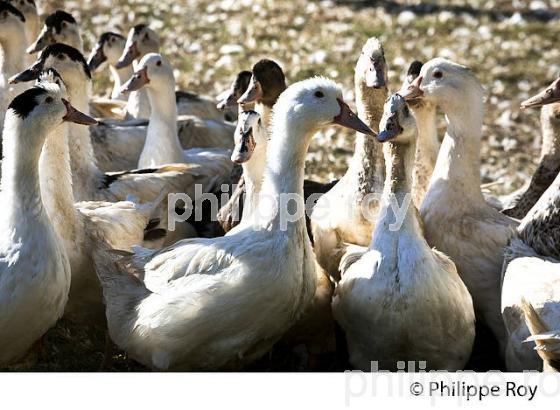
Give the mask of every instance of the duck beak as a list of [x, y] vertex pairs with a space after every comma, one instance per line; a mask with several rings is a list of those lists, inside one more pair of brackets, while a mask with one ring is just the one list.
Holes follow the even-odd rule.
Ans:
[[137, 42], [133, 42], [126, 50], [125, 52], [119, 59], [115, 65], [115, 68], [120, 69], [128, 66], [131, 65], [134, 60], [139, 57], [140, 54], [137, 48], [136, 43]]
[[536, 95], [526, 100], [521, 103], [521, 108], [523, 109], [543, 106], [544, 105], [560, 101], [560, 78], [558, 78], [547, 88]]
[[15, 84], [23, 82], [27, 82], [35, 80], [39, 78], [42, 71], [43, 66], [41, 62], [38, 62], [29, 68], [13, 76], [8, 80], [10, 84]]
[[382, 143], [391, 140], [395, 138], [402, 133], [403, 129], [400, 125], [398, 115], [398, 113], [393, 113], [387, 118], [382, 119], [379, 133], [377, 136], [377, 140]]
[[253, 135], [253, 131], [252, 127], [248, 129], [236, 131], [235, 141], [236, 141], [231, 157], [232, 162], [236, 164], [240, 164], [245, 163], [250, 160], [255, 148], [256, 144]]
[[39, 52], [51, 43], [50, 38], [50, 34], [48, 30], [44, 29], [39, 35], [35, 42], [30, 45], [25, 51], [29, 54], [33, 54]]
[[234, 92], [232, 91], [228, 93], [226, 97], [225, 97], [217, 104], [217, 108], [222, 111], [226, 110], [227, 108], [236, 106], [238, 103]]
[[237, 101], [238, 104], [244, 105], [248, 104], [253, 103], [262, 98], [263, 96], [262, 86], [258, 80], [256, 80], [254, 76], [252, 76], [247, 90]]
[[144, 86], [150, 82], [147, 73], [147, 67], [145, 67], [134, 73], [132, 77], [121, 87], [121, 93], [127, 93], [139, 90]]
[[420, 88], [423, 78], [422, 76], [418, 76], [415, 80], [406, 87], [403, 87], [398, 93], [407, 101], [422, 97], [424, 93]]
[[356, 131], [361, 133], [375, 137], [376, 133], [369, 128], [366, 124], [361, 121], [358, 117], [350, 108], [345, 102], [340, 99], [337, 99], [338, 103], [340, 107], [340, 113], [333, 119], [333, 123]]
[[365, 66], [365, 78], [366, 86], [370, 88], [379, 89], [386, 86], [386, 82], [385, 75], [383, 67], [383, 62], [369, 58]]
[[66, 99], [62, 99], [67, 111], [65, 116], [63, 117], [63, 121], [75, 123], [85, 125], [94, 125], [98, 123], [95, 119], [79, 111], [72, 106]]
[[87, 62], [88, 66], [88, 69], [92, 72], [96, 70], [101, 64], [107, 60], [107, 58], [104, 53], [103, 51], [103, 47], [102, 45], [98, 43], [92, 52]]

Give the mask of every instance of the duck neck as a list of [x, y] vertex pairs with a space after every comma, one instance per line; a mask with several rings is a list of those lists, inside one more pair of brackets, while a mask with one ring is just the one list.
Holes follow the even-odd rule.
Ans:
[[540, 157], [541, 160], [556, 160], [560, 158], [560, 122], [555, 117], [555, 112], [558, 108], [558, 104], [544, 105], [541, 110], [541, 120], [542, 142]]
[[[375, 192], [379, 193], [383, 190], [384, 172], [384, 160], [381, 145], [372, 138], [357, 132], [354, 152], [346, 176], [351, 181], [353, 190], [362, 196]], [[368, 87], [357, 77], [355, 81], [356, 103], [358, 115], [371, 129], [377, 132], [383, 111], [383, 106], [388, 94], [387, 88], [375, 89]]]
[[1, 48], [0, 59], [0, 68], [2, 75], [3, 86], [7, 86], [7, 81], [9, 77], [21, 71], [25, 68], [25, 59], [26, 39], [24, 29], [22, 28], [21, 32], [13, 33], [9, 39], [3, 39], [0, 43]]
[[[98, 188], [102, 173], [97, 166], [93, 148], [88, 127], [81, 125], [72, 123], [68, 125], [71, 144], [70, 157], [70, 161], [72, 173], [74, 197], [76, 201], [90, 200], [95, 199], [95, 193]], [[91, 81], [87, 80], [79, 83], [73, 83], [68, 82], [68, 92], [70, 101], [76, 108], [84, 113], [89, 114], [89, 101], [91, 94]]]
[[28, 45], [33, 43], [37, 38], [39, 34], [40, 25], [39, 24], [39, 16], [37, 12], [30, 12], [25, 15], [25, 28], [26, 44]]
[[[256, 112], [260, 115], [263, 123], [267, 129], [270, 129], [272, 125], [272, 109], [273, 107], [264, 103], [260, 101], [259, 101], [254, 104], [254, 108]], [[243, 107], [244, 110], [249, 109], [249, 108], [250, 107], [247, 106]]]
[[418, 140], [416, 150], [416, 157], [418, 161], [422, 161], [427, 164], [433, 169], [436, 162], [439, 149], [439, 144], [437, 132], [437, 128], [436, 107], [431, 104], [423, 103], [419, 108], [413, 108], [413, 110], [418, 129]]
[[246, 186], [246, 195], [243, 210], [242, 221], [247, 220], [253, 215], [255, 209], [258, 204], [258, 198], [261, 191], [266, 162], [266, 156], [267, 144], [259, 141], [256, 145], [250, 160], [242, 165], [243, 169], [243, 174]]
[[553, 182], [521, 221], [517, 229], [520, 236], [526, 244], [530, 246], [538, 253], [544, 256], [551, 256], [556, 258], [560, 258], [560, 236], [556, 233], [556, 229], [560, 222], [560, 173]]
[[480, 188], [480, 146], [483, 112], [482, 96], [475, 101], [468, 102], [455, 106], [448, 104], [444, 109], [446, 115], [447, 129], [436, 163], [428, 191], [435, 187], [460, 194], [464, 200], [459, 202], [469, 207], [485, 204]]
[[111, 94], [111, 99], [118, 99], [123, 97], [121, 93], [121, 86], [133, 75], [133, 71], [131, 66], [124, 67], [119, 69], [110, 64], [109, 69], [111, 73], [114, 85]]
[[[28, 134], [45, 132], [13, 119], [4, 129], [3, 136], [3, 149], [9, 154], [4, 157], [2, 164], [1, 194], [5, 208], [2, 213], [10, 225], [16, 224], [24, 218], [32, 218], [36, 220], [44, 216], [46, 217], [41, 196], [38, 163], [43, 140], [37, 136], [32, 137]], [[41, 143], [28, 144], [27, 141], [40, 141]], [[26, 219], [26, 225], [32, 222]]]
[[371, 248], [381, 250], [388, 246], [393, 246], [387, 240], [388, 236], [399, 237], [401, 230], [421, 232], [418, 213], [412, 201], [411, 191], [412, 183], [412, 174], [415, 162], [416, 142], [416, 135], [410, 143], [387, 142], [384, 147], [386, 167], [386, 179], [379, 214], [379, 219], [376, 224], [375, 232], [372, 239]]
[[72, 177], [70, 165], [70, 159], [67, 136], [68, 136], [68, 126], [64, 124], [47, 136], [39, 161], [41, 187], [41, 191], [46, 211], [60, 237], [64, 239], [74, 237], [74, 231], [77, 225], [78, 220], [77, 211], [74, 205], [74, 199], [72, 185]]
[[[274, 118], [272, 126], [272, 135], [267, 148], [267, 159], [261, 193], [258, 200], [259, 216], [258, 225], [270, 230], [282, 230], [305, 227], [305, 219], [303, 212], [299, 218], [286, 217], [286, 215], [294, 215], [304, 210], [303, 187], [305, 158], [312, 135], [316, 130], [307, 129], [289, 120], [288, 115], [282, 118], [278, 117]], [[270, 213], [273, 208], [278, 212]], [[291, 194], [288, 202], [287, 194]]]
[[152, 109], [151, 111], [145, 144], [140, 157], [139, 167], [146, 167], [162, 165], [172, 163], [179, 163], [184, 162], [184, 154], [177, 135], [177, 108], [173, 84], [169, 86], [153, 87], [148, 88], [148, 95]]

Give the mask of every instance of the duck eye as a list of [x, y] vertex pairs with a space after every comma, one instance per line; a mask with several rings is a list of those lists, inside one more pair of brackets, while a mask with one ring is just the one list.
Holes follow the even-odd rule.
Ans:
[[314, 96], [318, 98], [322, 98], [324, 97], [324, 93], [321, 91], [316, 91], [314, 95], [316, 95]]
[[58, 54], [57, 57], [59, 60], [63, 61], [65, 58], [66, 57], [62, 54]]
[[4, 11], [1, 16], [3, 18], [7, 18], [8, 16], [8, 12], [6, 11]]
[[433, 75], [435, 77], [433, 78], [439, 79], [443, 77], [443, 73], [440, 71], [435, 71]]
[[53, 102], [53, 98], [49, 96], [45, 99], [45, 103], [51, 103]]
[[161, 60], [158, 60], [156, 63], [157, 66], [161, 66], [162, 63]]

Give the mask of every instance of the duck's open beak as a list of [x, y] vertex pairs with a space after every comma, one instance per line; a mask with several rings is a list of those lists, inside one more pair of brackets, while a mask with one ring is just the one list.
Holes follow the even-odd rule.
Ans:
[[380, 127], [380, 131], [377, 136], [377, 140], [382, 143], [391, 140], [395, 138], [402, 133], [403, 129], [399, 122], [398, 114], [399, 113], [395, 112], [385, 119], [383, 119]]
[[23, 71], [13, 76], [8, 80], [10, 84], [15, 84], [23, 82], [27, 82], [35, 80], [39, 78], [43, 68], [42, 62], [38, 61], [34, 65]]
[[262, 87], [259, 81], [252, 76], [247, 90], [237, 101], [238, 104], [244, 105], [248, 104], [253, 103], [262, 98], [263, 94]]
[[128, 66], [131, 65], [134, 60], [140, 56], [140, 54], [138, 50], [135, 42], [128, 46], [128, 47], [124, 53], [119, 59], [115, 65], [115, 68], [120, 69]]
[[560, 101], [560, 78], [558, 78], [547, 88], [536, 95], [526, 100], [521, 103], [521, 109], [536, 107]]
[[365, 72], [365, 80], [366, 86], [371, 88], [378, 89], [386, 86], [386, 80], [384, 71], [383, 66], [383, 62], [374, 59], [368, 58], [367, 62], [364, 64]]
[[87, 62], [88, 66], [88, 69], [92, 72], [96, 70], [101, 64], [107, 60], [107, 58], [105, 54], [104, 53], [102, 44], [98, 43], [95, 47], [90, 56]]
[[333, 123], [356, 131], [361, 133], [375, 137], [377, 134], [358, 118], [358, 117], [350, 108], [345, 102], [340, 99], [337, 99], [340, 107], [340, 113], [333, 119]]
[[147, 73], [147, 67], [145, 67], [134, 73], [132, 77], [121, 87], [121, 93], [127, 93], [139, 90], [141, 88], [150, 82]]
[[420, 88], [423, 78], [422, 76], [418, 76], [415, 80], [406, 87], [404, 87], [397, 93], [400, 95], [407, 101], [422, 97], [424, 93]]
[[67, 100], [63, 99], [62, 100], [66, 108], [66, 114], [62, 119], [67, 122], [71, 122], [84, 125], [94, 125], [98, 123], [95, 119], [75, 109]]
[[256, 144], [253, 135], [253, 131], [252, 127], [245, 130], [236, 130], [235, 141], [235, 145], [231, 157], [232, 162], [237, 164], [241, 164], [249, 161], [254, 151]]

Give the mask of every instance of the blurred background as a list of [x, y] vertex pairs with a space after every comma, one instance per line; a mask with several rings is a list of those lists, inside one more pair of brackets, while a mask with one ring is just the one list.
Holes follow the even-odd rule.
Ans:
[[[362, 46], [369, 36], [378, 36], [383, 43], [389, 68], [390, 90], [397, 91], [412, 59], [427, 60], [437, 56], [445, 57], [468, 66], [475, 72], [487, 91], [482, 150], [482, 182], [499, 181], [491, 189], [498, 193], [508, 193], [519, 187], [534, 171], [540, 145], [539, 110], [519, 111], [519, 102], [550, 83], [560, 72], [560, 52], [556, 42], [560, 37], [560, 0], [509, 1], [501, 0], [481, 1], [356, 1], [188, 0], [126, 1], [104, 0], [75, 1], [39, 0], [40, 9], [45, 14], [60, 8], [70, 12], [83, 26], [85, 49], [89, 52], [98, 35], [109, 30], [126, 34], [131, 26], [143, 22], [158, 32], [163, 44], [162, 52], [173, 64], [178, 87], [214, 97], [226, 89], [238, 71], [249, 68], [261, 57], [273, 58], [282, 65], [289, 83], [315, 75], [328, 75], [343, 85], [346, 100], [353, 106], [353, 70]], [[88, 334], [86, 330], [69, 329], [62, 323], [48, 334], [49, 357], [55, 358], [53, 363], [39, 364], [38, 370], [95, 370], [103, 348], [102, 335]], [[333, 127], [313, 140], [306, 171], [315, 179], [328, 180], [339, 177], [345, 172], [348, 160], [353, 151], [354, 137]], [[96, 94], [105, 95], [111, 88], [108, 70], [101, 70], [94, 75]], [[139, 369], [124, 358], [114, 366], [118, 370]], [[446, 128], [441, 117], [441, 136]]]

